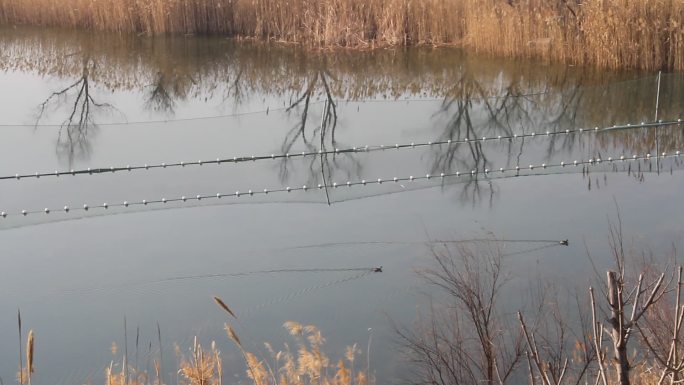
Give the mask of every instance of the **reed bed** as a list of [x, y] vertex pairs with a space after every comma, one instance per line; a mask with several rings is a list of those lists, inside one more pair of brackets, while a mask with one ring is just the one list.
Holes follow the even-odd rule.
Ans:
[[[231, 374], [224, 371], [224, 361], [216, 342], [212, 342], [209, 349], [203, 348], [196, 338], [188, 352], [183, 352], [177, 346], [178, 363], [178, 385], [219, 385], [237, 383], [245, 383], [255, 385], [361, 385], [375, 384], [374, 380], [368, 376], [364, 369], [355, 368], [355, 362], [361, 352], [356, 344], [346, 347], [344, 357], [334, 362], [323, 352], [324, 338], [319, 330], [314, 325], [303, 325], [289, 320], [284, 326], [295, 340], [296, 348], [292, 350], [287, 344], [283, 350], [277, 351], [268, 343], [264, 343], [266, 355], [256, 354], [245, 350], [239, 338], [231, 326], [226, 325], [227, 336], [236, 344], [243, 357], [245, 365], [245, 381], [236, 382]], [[117, 365], [113, 363], [105, 371], [106, 385], [164, 385], [157, 361], [153, 373], [144, 370], [139, 371], [134, 368], [124, 369], [125, 365]]]
[[577, 64], [587, 64], [610, 68], [673, 69], [684, 70], [684, 3], [680, 1], [658, 0], [640, 0], [636, 1], [616, 0], [559, 1], [555, 2], [532, 0], [517, 2], [512, 6], [497, 0], [488, 0], [466, 7], [467, 12], [464, 16], [466, 35], [466, 45], [479, 51], [511, 56], [547, 58]]
[[0, 5], [0, 20], [4, 23], [16, 23], [141, 33], [150, 35], [168, 33], [199, 34], [216, 34], [303, 43], [314, 46], [338, 46], [353, 47], [370, 45], [374, 42], [392, 45], [402, 44], [445, 43], [456, 41], [463, 33], [452, 21], [462, 12], [448, 0], [425, 0], [417, 1], [395, 0], [368, 1], [362, 0], [111, 0], [1, 0]]
[[[294, 339], [295, 348], [291, 349], [289, 345], [285, 344], [284, 350], [276, 351], [270, 343], [263, 343], [267, 354], [256, 353], [246, 350], [235, 329], [228, 323], [224, 324], [226, 334], [239, 350], [245, 362], [245, 375], [252, 385], [366, 385], [375, 383], [373, 376], [368, 375], [369, 366], [364, 369], [355, 369], [355, 361], [361, 351], [356, 344], [347, 347], [343, 358], [335, 362], [326, 355], [323, 348], [326, 340], [320, 330], [315, 325], [306, 325], [293, 321], [286, 321], [283, 326]], [[176, 352], [178, 359], [178, 385], [221, 385], [225, 382], [232, 383], [224, 374], [224, 363], [216, 342], [211, 342], [211, 349], [204, 349], [195, 337], [190, 353], [185, 355], [177, 345]], [[155, 370], [153, 374], [145, 370], [140, 371], [135, 368], [126, 367], [124, 355], [121, 365], [115, 365], [120, 368], [117, 372], [113, 361], [105, 372], [107, 385], [164, 385], [159, 362], [155, 360]], [[219, 297], [214, 297], [216, 304], [228, 313], [230, 320], [240, 323], [234, 312]], [[116, 348], [111, 352], [116, 356]]]
[[575, 0], [571, 1], [515, 0], [211, 0], [0, 0], [0, 24], [28, 24], [155, 35], [162, 34], [211, 34], [295, 43], [314, 48], [344, 47], [365, 48], [400, 45], [461, 45], [490, 54], [540, 58], [576, 64], [615, 68], [626, 68], [684, 70], [684, 2], [677, 0]]

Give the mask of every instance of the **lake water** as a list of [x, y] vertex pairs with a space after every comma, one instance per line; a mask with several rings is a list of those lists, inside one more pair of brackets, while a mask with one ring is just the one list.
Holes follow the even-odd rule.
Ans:
[[[212, 301], [219, 295], [238, 315], [237, 329], [248, 349], [258, 351], [266, 340], [279, 347], [288, 339], [282, 325], [288, 319], [317, 325], [327, 338], [328, 355], [340, 358], [346, 345], [356, 343], [365, 348], [372, 336], [370, 366], [379, 383], [394, 383], [407, 373], [392, 324], [412, 325], [428, 290], [414, 272], [432, 264], [429, 242], [464, 240], [488, 237], [536, 242], [500, 242], [516, 288], [538, 277], [581, 289], [591, 278], [588, 248], [600, 267], [609, 265], [608, 224], [619, 206], [626, 237], [635, 250], [648, 249], [661, 256], [682, 242], [684, 210], [682, 160], [676, 152], [684, 149], [684, 126], [673, 123], [684, 116], [684, 74], [661, 74], [647, 73], [599, 71], [546, 63], [495, 59], [448, 48], [308, 52], [298, 48], [202, 37], [149, 38], [38, 29], [3, 27], [0, 31], [0, 209], [7, 217], [0, 217], [0, 378], [11, 384], [18, 367], [17, 309], [21, 309], [24, 330], [36, 331], [36, 383], [64, 384], [103, 383], [103, 372], [112, 359], [120, 361], [126, 319], [129, 359], [142, 367], [158, 356], [157, 323], [161, 332], [166, 382], [176, 383], [174, 343], [186, 352], [193, 338], [218, 341], [232, 375], [243, 376], [240, 356], [221, 329], [227, 317]], [[663, 127], [626, 127], [662, 119]], [[505, 296], [512, 305], [522, 294], [513, 290]], [[117, 358], [109, 351], [113, 341], [120, 347]]]

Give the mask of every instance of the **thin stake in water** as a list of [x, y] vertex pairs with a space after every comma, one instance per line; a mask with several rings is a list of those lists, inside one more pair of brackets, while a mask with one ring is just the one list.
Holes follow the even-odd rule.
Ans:
[[19, 342], [19, 383], [23, 385], [24, 384], [23, 373], [23, 362], [22, 341], [22, 324], [20, 310], [19, 308], [17, 316], [18, 320]]

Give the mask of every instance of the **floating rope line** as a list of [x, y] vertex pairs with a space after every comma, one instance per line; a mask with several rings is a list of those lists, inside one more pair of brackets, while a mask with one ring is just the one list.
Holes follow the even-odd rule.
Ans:
[[502, 257], [507, 257], [519, 255], [527, 254], [559, 246], [568, 246], [568, 245], [567, 241], [562, 241], [559, 243], [555, 244], [551, 244], [537, 247], [518, 251], [508, 253], [504, 253], [503, 252]]
[[682, 125], [682, 118], [675, 120], [661, 121], [636, 124], [615, 125], [610, 127], [587, 129], [582, 128], [562, 131], [540, 133], [516, 134], [505, 136], [474, 138], [466, 138], [458, 140], [441, 140], [416, 143], [417, 142], [389, 145], [370, 145], [340, 149], [312, 151], [306, 151], [294, 153], [244, 156], [228, 158], [217, 158], [213, 160], [201, 160], [188, 162], [180, 161], [169, 163], [134, 165], [104, 167], [80, 169], [72, 169], [67, 171], [37, 172], [30, 174], [17, 173], [10, 175], [0, 176], [0, 180], [20, 180], [30, 178], [88, 175], [133, 171], [174, 168], [192, 166], [233, 164], [256, 161], [297, 158], [348, 153], [357, 153], [418, 148], [445, 145], [484, 142], [491, 142], [507, 140], [514, 140], [539, 137], [587, 133], [599, 133], [627, 129], [660, 127]]
[[[159, 124], [181, 122], [187, 122], [203, 120], [209, 120], [227, 118], [240, 117], [254, 115], [267, 114], [270, 112], [276, 112], [287, 111], [290, 107], [280, 107], [268, 108], [260, 110], [240, 112], [228, 114], [223, 114], [206, 116], [170, 119], [164, 119], [140, 121], [129, 121], [105, 123], [100, 123], [96, 125], [100, 127], [117, 126], [137, 125], [152, 124]], [[64, 124], [51, 123], [37, 124], [12, 124], [5, 123], [0, 125], [0, 127], [64, 127]], [[313, 101], [309, 104], [318, 104], [323, 103], [323, 101]]]
[[[452, 100], [447, 97], [434, 97], [412, 98], [403, 98], [388, 98], [386, 99], [380, 98], [353, 100], [344, 100], [343, 103], [352, 104], [350, 103], [359, 104], [384, 103], [418, 102], [443, 102], [446, 100]], [[457, 98], [453, 100], [464, 101], [477, 101], [496, 100], [508, 98], [527, 98], [537, 96], [548, 95], [550, 91], [535, 91], [537, 92], [532, 92], [509, 95], [488, 95], [476, 97]]]
[[[82, 220], [86, 218], [94, 218], [115, 215], [137, 214], [170, 210], [176, 210], [215, 207], [224, 207], [236, 205], [263, 205], [286, 204], [305, 204], [328, 205], [326, 201], [315, 201], [303, 199], [289, 199], [268, 201], [250, 200], [231, 200], [216, 200], [212, 203], [200, 202], [188, 203], [181, 206], [171, 206], [161, 205], [153, 207], [146, 207], [136, 210], [116, 211], [102, 210], [97, 213], [91, 213], [87, 215], [74, 215], [55, 217], [46, 221], [32, 223], [28, 222], [19, 223], [15, 222], [8, 226], [0, 227], [0, 231], [47, 224], [52, 223], [58, 223]], [[389, 196], [406, 192], [413, 192], [432, 189], [439, 187], [455, 186], [459, 184], [465, 184], [478, 180], [468, 173], [469, 178], [450, 179], [446, 178], [438, 184], [420, 186], [407, 189], [405, 185], [400, 185], [401, 189], [363, 195], [364, 196], [332, 200], [331, 204], [345, 203], [353, 201], [384, 196]], [[572, 172], [548, 172], [529, 174], [490, 175], [484, 181], [497, 181], [529, 177], [533, 177], [586, 174], [587, 170], [582, 167], [582, 171]], [[619, 172], [614, 164], [613, 169], [605, 171]], [[46, 214], [43, 218], [49, 218]], [[639, 171], [645, 173], [649, 171]], [[0, 216], [0, 221], [4, 217]]]
[[299, 246], [287, 248], [284, 250], [290, 250], [316, 248], [336, 247], [341, 246], [372, 245], [394, 245], [435, 244], [455, 244], [466, 243], [487, 242], [510, 243], [547, 243], [568, 246], [569, 242], [568, 240], [527, 240], [505, 239], [499, 239], [493, 238], [489, 239], [483, 238], [482, 239], [474, 238], [475, 239], [455, 240], [439, 240], [417, 241], [375, 241], [343, 242], [336, 242], [315, 244]]
[[[196, 202], [179, 206], [159, 206], [136, 210], [114, 211], [102, 210], [98, 213], [83, 215], [54, 217], [50, 220], [35, 223], [27, 222], [19, 223], [15, 222], [8, 226], [0, 226], [0, 231], [47, 224], [82, 220], [88, 218], [94, 218], [115, 215], [135, 214], [171, 210], [217, 207], [224, 207], [236, 205], [263, 205], [286, 204], [315, 204], [328, 206], [325, 201], [314, 201], [303, 199], [291, 199], [269, 201], [249, 200], [215, 201], [211, 203]], [[339, 199], [334, 200], [330, 203], [345, 203], [365, 199], [387, 196], [409, 192], [413, 192], [470, 183], [474, 181], [478, 181], [477, 176], [469, 175], [468, 179], [443, 179], [441, 183], [414, 187], [407, 189], [405, 185], [400, 185], [401, 189], [369, 194], [358, 197]], [[588, 175], [589, 171], [585, 165], [580, 172], [547, 172], [528, 174], [491, 175], [482, 180], [489, 182], [530, 177], [535, 177], [569, 175]], [[603, 172], [618, 172], [623, 171], [628, 173], [633, 172], [650, 173], [646, 170], [631, 170], [631, 162], [629, 164], [630, 169], [618, 170], [617, 164], [613, 164], [611, 170], [603, 170]], [[671, 167], [670, 174], [674, 171]], [[0, 215], [0, 220], [4, 219]]]
[[[152, 200], [130, 201], [124, 201], [120, 203], [92, 205], [85, 204], [81, 207], [74, 207], [66, 206], [54, 211], [66, 213], [77, 211], [104, 210], [112, 208], [126, 208], [138, 206], [161, 205], [177, 202], [199, 201], [231, 197], [238, 198], [244, 196], [248, 197], [281, 193], [304, 192], [317, 189], [322, 190], [328, 188], [336, 189], [346, 187], [352, 187], [374, 185], [380, 185], [384, 183], [392, 183], [409, 182], [425, 180], [441, 180], [465, 177], [475, 178], [480, 177], [489, 178], [494, 177], [498, 174], [514, 174], [509, 176], [517, 176], [526, 175], [521, 173], [527, 170], [559, 168], [568, 167], [577, 167], [581, 165], [588, 165], [592, 166], [606, 163], [635, 162], [633, 161], [673, 158], [679, 158], [682, 151], [677, 151], [672, 154], [663, 153], [659, 155], [653, 156], [649, 153], [642, 156], [634, 155], [630, 157], [621, 156], [617, 158], [610, 157], [606, 159], [592, 158], [588, 160], [556, 163], [552, 164], [531, 165], [524, 167], [516, 166], [512, 168], [486, 169], [482, 171], [474, 170], [467, 172], [443, 172], [437, 175], [428, 173], [422, 176], [396, 177], [389, 179], [379, 178], [375, 180], [348, 181], [344, 183], [328, 183], [311, 186], [304, 185], [300, 187], [281, 187], [273, 189], [238, 191], [234, 193], [217, 193], [213, 195], [197, 195], [193, 197], [183, 196], [169, 199], [165, 198]], [[42, 210], [23, 210], [17, 213], [10, 213], [0, 210], [0, 219], [10, 216], [25, 216], [37, 214], [43, 214], [48, 215], [53, 212], [49, 207]]]
[[[205, 116], [198, 116], [183, 118], [150, 120], [140, 121], [127, 121], [104, 123], [97, 124], [100, 126], [118, 126], [156, 124], [182, 122], [206, 120], [237, 117], [275, 112], [286, 111], [290, 109], [290, 106], [284, 106], [257, 110], [240, 112], [228, 114], [221, 114]], [[443, 102], [446, 97], [425, 96], [427, 97], [412, 97], [406, 96], [402, 97], [384, 99], [379, 97], [355, 100], [347, 99], [338, 101], [346, 104], [385, 103], [418, 102]], [[477, 97], [463, 98], [458, 98], [455, 100], [470, 101], [474, 101], [495, 100], [507, 98], [527, 98], [535, 96], [549, 95], [549, 90], [537, 91], [530, 90], [529, 92], [510, 95], [486, 95]], [[640, 82], [647, 81], [652, 78], [660, 80], [660, 75], [653, 77], [650, 76], [611, 83], [600, 86], [589, 87], [594, 89], [598, 88], [607, 89]], [[63, 124], [53, 123], [36, 124], [14, 123], [2, 123], [0, 127], [63, 127]], [[320, 104], [325, 102], [325, 100], [311, 100], [310, 105]]]
[[358, 274], [313, 286], [304, 288], [279, 297], [274, 298], [266, 302], [247, 309], [241, 312], [237, 312], [239, 317], [247, 317], [251, 315], [251, 313], [258, 311], [266, 307], [279, 303], [287, 302], [303, 295], [305, 295], [313, 291], [324, 289], [333, 286], [360, 279], [375, 273], [372, 271], [365, 271]]
[[[238, 318], [238, 323], [255, 316], [261, 311], [266, 308], [273, 305], [290, 302], [304, 296], [309, 295], [317, 291], [340, 285], [367, 277], [374, 273], [370, 272], [364, 272], [348, 276], [325, 282], [312, 286], [292, 291], [258, 304], [244, 308], [230, 306]], [[208, 334], [210, 330], [214, 330], [219, 333], [222, 329], [218, 328], [215, 323], [207, 323], [202, 334]], [[191, 338], [186, 335], [184, 338], [185, 345], [187, 345]], [[285, 291], [281, 289], [280, 292]], [[245, 328], [242, 324], [241, 327]]]
[[[460, 184], [466, 184], [474, 181], [489, 182], [500, 181], [510, 179], [526, 178], [550, 176], [571, 175], [579, 175], [588, 176], [591, 171], [584, 166], [581, 171], [573, 172], [558, 172], [512, 173], [505, 174], [489, 172], [485, 179], [478, 179], [479, 173], [474, 175], [466, 174], [461, 174], [461, 176], [470, 176], [466, 179], [455, 179], [448, 180], [447, 178], [439, 184], [427, 185], [407, 189], [405, 185], [400, 185], [402, 189], [367, 194], [362, 196], [336, 199], [332, 202], [337, 204], [378, 197], [385, 197], [406, 192], [413, 192], [432, 189], [439, 187], [443, 188]], [[623, 171], [629, 175], [631, 173], [640, 173], [645, 174], [657, 172], [655, 171], [631, 169], [617, 170], [617, 164], [612, 164], [612, 169], [608, 170], [603, 170], [600, 172], [611, 172], [615, 173]], [[674, 168], [670, 168], [670, 173], [672, 176]], [[553, 166], [549, 166], [548, 169], [553, 169]], [[525, 167], [520, 171], [526, 171]], [[630, 167], [632, 163], [627, 163]], [[23, 226], [13, 226], [17, 228]]]
[[[302, 289], [274, 299], [254, 307], [238, 313], [240, 317], [248, 316], [253, 312], [257, 311], [265, 307], [279, 303], [289, 301], [313, 291], [323, 289], [335, 285], [340, 284], [365, 277], [377, 271], [370, 270], [372, 271], [366, 271], [359, 274], [314, 286]], [[525, 254], [561, 246], [567, 246], [566, 241], [553, 241], [553, 244], [546, 245], [529, 249], [508, 253], [502, 254], [502, 257], [506, 257]]]
[[[248, 116], [253, 115], [268, 114], [271, 112], [281, 112], [290, 110], [292, 106], [284, 106], [257, 110], [240, 112], [228, 114], [223, 114], [170, 119], [162, 119], [138, 121], [127, 121], [104, 123], [96, 124], [101, 127], [156, 124], [209, 120]], [[445, 97], [406, 97], [402, 98], [380, 99], [339, 100], [339, 102], [347, 104], [387, 103], [443, 102]], [[509, 96], [505, 95], [492, 95], [467, 99], [471, 101], [492, 100], [502, 99], [508, 97], [522, 98], [545, 95], [549, 93], [548, 91], [538, 91], [540, 92], [523, 93]], [[65, 124], [53, 123], [31, 124], [19, 123], [2, 123], [0, 127], [63, 127]], [[324, 103], [328, 100], [314, 100], [309, 102], [309, 106]]]
[[230, 273], [219, 273], [179, 276], [166, 278], [157, 280], [133, 283], [128, 283], [115, 286], [65, 290], [64, 293], [86, 293], [90, 292], [135, 287], [168, 283], [181, 281], [196, 280], [219, 278], [239, 278], [257, 275], [265, 275], [283, 273], [327, 273], [350, 272], [362, 272], [379, 273], [383, 272], [382, 266], [378, 267], [344, 268], [319, 268], [297, 269], [282, 269], [260, 270], [244, 272]]
[[[501, 257], [507, 257], [519, 255], [527, 254], [547, 249], [552, 248], [563, 246], [569, 246], [569, 240], [562, 240], [560, 241], [546, 241], [551, 243], [549, 244], [526, 249], [505, 253], [501, 253]], [[502, 240], [492, 239], [482, 239], [476, 241], [491, 242], [499, 242]], [[468, 240], [461, 241], [445, 242], [443, 244], [455, 243], [468, 242]], [[521, 242], [526, 242], [528, 241], [521, 240]], [[513, 240], [508, 242], [514, 242]], [[543, 240], [538, 242], [544, 242]]]

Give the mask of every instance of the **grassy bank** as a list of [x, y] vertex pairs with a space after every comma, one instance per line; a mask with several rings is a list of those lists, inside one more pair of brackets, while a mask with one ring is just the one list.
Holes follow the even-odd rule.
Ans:
[[151, 35], [169, 33], [196, 34], [215, 34], [298, 43], [313, 47], [340, 47], [363, 48], [403, 44], [463, 45], [477, 51], [500, 55], [540, 58], [612, 68], [627, 68], [684, 70], [684, 3], [676, 0], [587, 0], [583, 1], [501, 0], [167, 0], [0, 0], [0, 24], [29, 24], [139, 33]]

